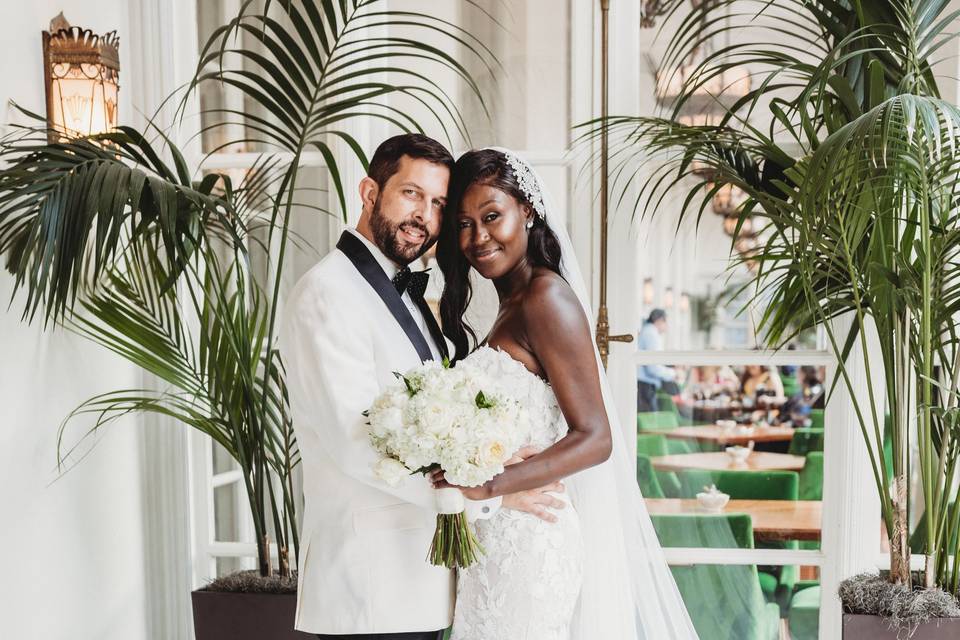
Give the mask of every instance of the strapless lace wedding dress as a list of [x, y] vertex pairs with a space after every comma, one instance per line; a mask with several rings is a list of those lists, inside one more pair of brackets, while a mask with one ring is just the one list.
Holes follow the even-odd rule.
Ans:
[[[583, 549], [578, 515], [564, 493], [556, 495], [567, 502], [566, 508], [554, 511], [560, 521], [550, 524], [524, 512], [502, 509], [490, 519], [475, 522], [476, 535], [485, 551], [477, 563], [459, 572], [452, 640], [569, 640], [570, 628], [580, 591], [583, 565]], [[477, 367], [487, 371], [506, 393], [524, 400], [533, 423], [529, 444], [546, 449], [566, 434], [567, 426], [550, 386], [504, 352], [482, 346], [456, 366]]]

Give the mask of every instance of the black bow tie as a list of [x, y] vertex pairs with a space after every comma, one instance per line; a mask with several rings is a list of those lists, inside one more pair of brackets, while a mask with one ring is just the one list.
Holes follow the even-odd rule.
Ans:
[[392, 281], [398, 293], [402, 295], [406, 290], [413, 299], [423, 298], [429, 279], [429, 275], [427, 270], [412, 272], [409, 267], [404, 267], [397, 272]]

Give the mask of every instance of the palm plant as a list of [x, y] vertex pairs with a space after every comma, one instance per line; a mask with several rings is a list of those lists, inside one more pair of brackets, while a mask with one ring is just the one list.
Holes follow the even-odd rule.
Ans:
[[[781, 347], [807, 328], [821, 326], [839, 363], [839, 381], [847, 387], [869, 456], [891, 550], [891, 580], [910, 584], [909, 534], [911, 449], [916, 447], [927, 527], [925, 584], [960, 593], [956, 540], [951, 534], [960, 524], [960, 509], [955, 504], [958, 453], [957, 384], [960, 373], [960, 343], [954, 324], [960, 301], [957, 261], [960, 239], [958, 222], [960, 110], [940, 99], [933, 72], [936, 54], [955, 36], [947, 31], [959, 13], [946, 11], [947, 0], [782, 0], [715, 0], [686, 11], [681, 0], [672, 0], [663, 10], [679, 23], [668, 43], [662, 66], [667, 70], [695, 61], [666, 117], [615, 117], [588, 124], [587, 139], [606, 133], [616, 140], [614, 156], [621, 203], [632, 204], [636, 215], [654, 215], [669, 191], [683, 191], [682, 214], [700, 217], [719, 188], [733, 184], [747, 196], [738, 213], [737, 234], [747, 219], [761, 231], [758, 251], [737, 261], [753, 260], [755, 297], [766, 305], [759, 324], [772, 346]], [[733, 101], [706, 89], [726, 72], [744, 64], [750, 69], [754, 88]], [[850, 355], [856, 345], [870, 381], [878, 366], [884, 374], [883, 387], [869, 383], [866, 399], [854, 393]], [[717, 125], [682, 125], [680, 117], [704, 99], [721, 116]], [[750, 37], [706, 53], [709, 44], [724, 37], [733, 42], [744, 28], [752, 29]], [[892, 427], [885, 435], [884, 403]], [[851, 322], [849, 330], [840, 330], [840, 319]]]
[[[367, 168], [366, 152], [350, 133], [350, 123], [381, 119], [404, 131], [423, 130], [423, 123], [409, 113], [419, 108], [448, 137], [467, 134], [460, 111], [436, 78], [437, 69], [461, 78], [483, 103], [476, 83], [451, 51], [466, 52], [489, 64], [491, 57], [482, 44], [459, 26], [422, 12], [384, 9], [381, 0], [246, 0], [235, 18], [215, 31], [203, 48], [196, 72], [180, 104], [185, 115], [191, 94], [206, 85], [228, 86], [242, 95], [247, 109], [208, 109], [202, 130], [223, 129], [223, 145], [254, 145], [264, 153], [238, 185], [216, 172], [197, 180], [185, 156], [159, 131], [156, 142], [130, 128], [92, 137], [47, 142], [44, 127], [19, 130], [0, 147], [0, 252], [25, 295], [24, 320], [32, 320], [41, 308], [46, 322], [64, 325], [142, 367], [166, 386], [158, 392], [132, 388], [90, 398], [68, 417], [60, 432], [76, 414], [96, 416], [88, 435], [123, 414], [145, 411], [169, 416], [210, 436], [236, 460], [244, 481], [255, 531], [260, 575], [272, 573], [271, 544], [276, 543], [281, 575], [290, 575], [290, 553], [298, 554], [292, 473], [299, 460], [289, 415], [283, 368], [275, 342], [282, 277], [289, 247], [298, 240], [290, 225], [292, 211], [304, 208], [347, 217], [341, 148]], [[339, 206], [326, 209], [312, 202], [312, 193], [302, 183], [301, 158], [309, 150], [320, 152]], [[250, 258], [259, 252], [274, 263], [266, 283], [254, 276]], [[65, 460], [75, 447], [64, 447], [58, 455]]]

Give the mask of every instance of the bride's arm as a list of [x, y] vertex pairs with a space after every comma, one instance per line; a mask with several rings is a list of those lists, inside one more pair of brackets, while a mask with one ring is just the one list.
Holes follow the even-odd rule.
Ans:
[[600, 377], [589, 323], [578, 300], [570, 287], [558, 277], [539, 277], [534, 280], [523, 303], [523, 316], [528, 344], [543, 368], [552, 387], [569, 428], [567, 435], [542, 453], [523, 462], [507, 467], [503, 473], [481, 487], [463, 490], [472, 500], [501, 496], [544, 486], [607, 460], [612, 450], [612, 437], [601, 390]]

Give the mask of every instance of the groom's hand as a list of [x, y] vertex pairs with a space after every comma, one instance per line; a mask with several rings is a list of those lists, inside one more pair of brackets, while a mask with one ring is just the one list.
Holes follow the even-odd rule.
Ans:
[[518, 450], [504, 465], [507, 466], [521, 462], [542, 452], [541, 448], [532, 445], [528, 445]]
[[525, 512], [533, 515], [549, 523], [555, 523], [559, 520], [550, 510], [557, 510], [565, 508], [565, 502], [551, 495], [551, 493], [562, 493], [566, 490], [564, 484], [558, 481], [544, 487], [510, 494], [503, 496], [502, 508], [506, 508]]

